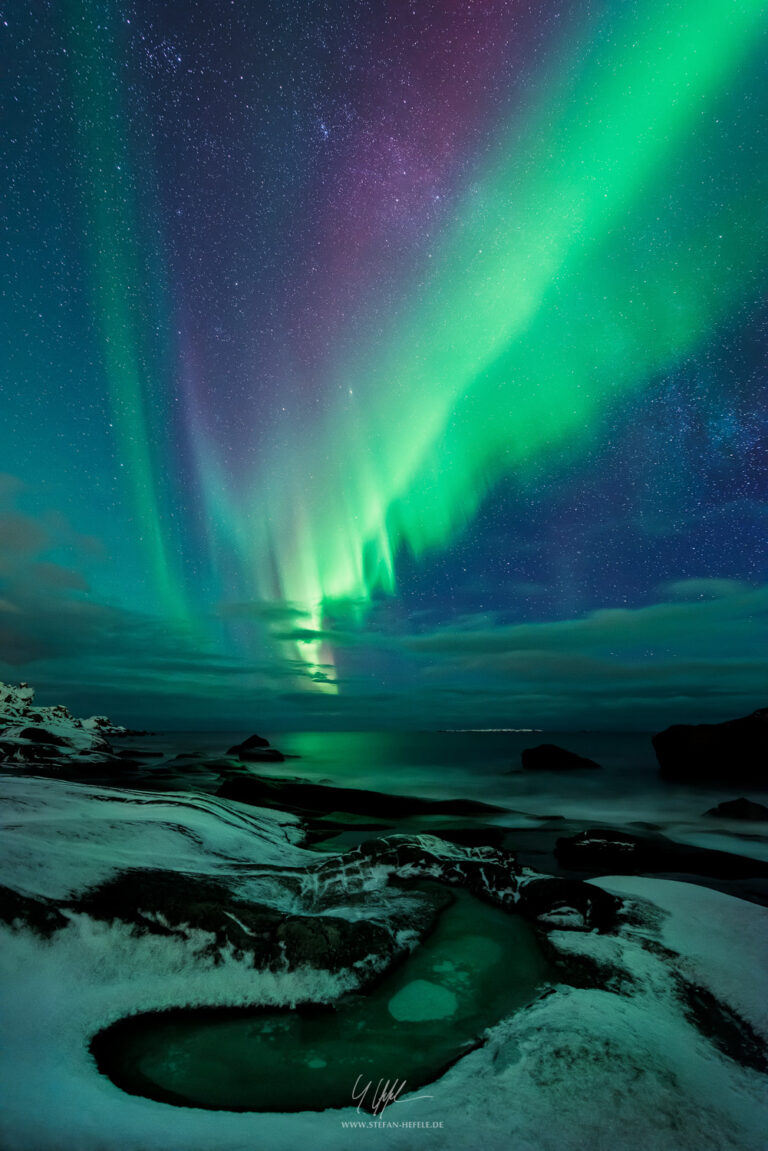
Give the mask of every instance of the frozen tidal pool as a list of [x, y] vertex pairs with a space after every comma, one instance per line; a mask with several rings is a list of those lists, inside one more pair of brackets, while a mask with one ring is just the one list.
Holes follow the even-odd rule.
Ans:
[[[352, 1106], [353, 1087], [381, 1080], [407, 1080], [406, 1093], [429, 1083], [481, 1040], [484, 1030], [533, 1000], [547, 982], [549, 970], [529, 923], [458, 891], [454, 902], [442, 912], [433, 931], [413, 953], [366, 992], [347, 995], [332, 1006], [300, 1005], [293, 1009], [255, 1008], [210, 1009], [188, 1008], [138, 1015], [121, 1020], [96, 1035], [91, 1047], [101, 1070], [127, 1092], [183, 1106], [241, 1111], [297, 1112]], [[254, 972], [254, 989], [258, 993], [258, 974]]]

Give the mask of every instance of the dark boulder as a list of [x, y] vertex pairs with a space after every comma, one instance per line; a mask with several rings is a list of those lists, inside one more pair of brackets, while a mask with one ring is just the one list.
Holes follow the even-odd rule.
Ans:
[[572, 836], [561, 837], [556, 841], [555, 854], [561, 868], [598, 875], [613, 874], [685, 874], [727, 879], [768, 877], [768, 863], [728, 852], [676, 843], [661, 835], [634, 835], [625, 831], [606, 828], [593, 828]]
[[165, 753], [160, 751], [154, 751], [135, 748], [116, 751], [116, 755], [121, 758], [130, 759], [136, 759], [165, 758]]
[[239, 755], [245, 751], [250, 751], [260, 748], [267, 748], [270, 746], [269, 741], [257, 734], [254, 734], [241, 743], [228, 749], [226, 754], [231, 755]]
[[768, 785], [768, 707], [756, 711], [747, 717], [716, 724], [674, 725], [655, 735], [652, 741], [663, 777], [683, 782], [714, 782], [731, 783], [736, 780], [762, 786]]
[[524, 749], [521, 755], [522, 765], [525, 770], [537, 770], [558, 771], [578, 769], [597, 769], [601, 766], [594, 761], [553, 744], [543, 744], [536, 747]]
[[603, 932], [612, 930], [615, 926], [621, 900], [600, 888], [575, 880], [552, 877], [542, 877], [527, 882], [521, 886], [518, 908], [522, 914], [542, 925], [575, 929], [597, 930]]
[[610, 829], [591, 829], [575, 835], [557, 838], [555, 853], [560, 865], [568, 869], [601, 872], [614, 872], [620, 874], [633, 873], [648, 866], [654, 853], [654, 841], [647, 837], [641, 837], [624, 832]]
[[238, 758], [243, 762], [260, 762], [264, 763], [273, 762], [284, 762], [285, 756], [277, 749], [269, 747], [270, 748], [256, 748], [243, 750], [238, 754]]
[[768, 821], [768, 807], [742, 797], [735, 800], [723, 802], [708, 810], [704, 815], [745, 821]]

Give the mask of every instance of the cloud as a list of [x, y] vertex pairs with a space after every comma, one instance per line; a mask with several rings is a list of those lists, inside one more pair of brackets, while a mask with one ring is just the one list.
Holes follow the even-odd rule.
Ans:
[[[680, 580], [664, 585], [659, 602], [636, 608], [605, 608], [577, 618], [516, 624], [493, 612], [460, 615], [445, 625], [434, 624], [434, 612], [408, 614], [392, 600], [374, 605], [362, 626], [354, 625], [355, 605], [341, 605], [316, 629], [298, 604], [253, 601], [220, 605], [215, 614], [183, 626], [99, 600], [88, 579], [100, 542], [77, 537], [63, 517], [50, 514], [33, 519], [20, 509], [23, 487], [0, 475], [0, 679], [27, 678], [41, 688], [41, 702], [66, 702], [76, 710], [106, 712], [137, 726], [235, 727], [286, 726], [389, 727], [501, 726], [645, 728], [681, 720], [738, 715], [766, 703], [768, 668], [764, 637], [768, 629], [768, 589], [722, 579]], [[340, 695], [298, 690], [301, 683], [332, 674], [332, 667], [302, 662], [296, 644], [321, 642], [334, 652]], [[207, 641], [217, 628], [242, 630], [253, 652], [249, 657]]]
[[716, 650], [722, 655], [765, 655], [764, 631], [760, 633], [757, 623], [768, 626], [768, 586], [736, 590], [727, 596], [692, 602], [664, 602], [637, 608], [604, 608], [579, 618], [472, 630], [463, 621], [460, 628], [444, 628], [425, 635], [413, 636], [405, 641], [407, 647], [417, 653], [461, 657], [518, 652], [541, 652], [599, 654], [613, 658], [629, 652], [639, 658], [651, 658], [665, 653], [682, 659], [686, 653], [711, 653]]
[[221, 603], [215, 612], [221, 619], [244, 620], [255, 620], [280, 623], [309, 618], [308, 610], [287, 602], [265, 601], [249, 601], [241, 602]]
[[[98, 541], [75, 534], [64, 517], [51, 513], [37, 518], [25, 514], [17, 505], [24, 486], [7, 476], [0, 476], [0, 679], [27, 678], [53, 691], [56, 686], [95, 697], [95, 710], [103, 710], [98, 701], [99, 693], [119, 694], [124, 702], [141, 699], [147, 713], [157, 708], [158, 701], [172, 694], [198, 699], [270, 691], [270, 683], [282, 687], [288, 677], [295, 681], [307, 669], [264, 658], [258, 662], [219, 652], [204, 641], [202, 627], [174, 623], [101, 601], [92, 592], [83, 567], [89, 567], [100, 546]], [[56, 562], [55, 556], [67, 556], [68, 563]]]

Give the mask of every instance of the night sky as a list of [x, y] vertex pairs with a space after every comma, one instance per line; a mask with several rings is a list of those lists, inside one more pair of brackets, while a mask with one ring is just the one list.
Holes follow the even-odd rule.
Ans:
[[763, 0], [411, 0], [193, 1], [21, 0], [0, 8], [3, 209], [0, 510], [0, 678], [37, 684], [42, 700], [154, 726], [372, 727], [512, 726], [647, 729], [678, 720], [724, 719], [768, 704], [766, 285], [768, 281], [768, 18]]

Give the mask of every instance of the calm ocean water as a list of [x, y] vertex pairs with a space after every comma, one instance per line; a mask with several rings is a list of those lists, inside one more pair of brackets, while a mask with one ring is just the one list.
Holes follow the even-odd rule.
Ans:
[[[589, 824], [593, 821], [622, 826], [641, 820], [678, 831], [683, 839], [703, 833], [709, 846], [720, 846], [716, 840], [732, 832], [742, 837], [766, 831], [765, 824], [750, 827], [702, 818], [707, 809], [726, 798], [743, 794], [742, 788], [691, 787], [672, 784], [661, 780], [649, 733], [562, 732], [322, 732], [262, 733], [286, 754], [299, 757], [282, 763], [252, 765], [256, 773], [276, 777], [300, 777], [314, 782], [444, 799], [468, 797], [503, 806], [510, 812], [489, 821], [525, 827], [526, 817], [559, 816]], [[199, 753], [201, 757], [218, 756], [252, 733], [247, 731], [169, 733], [124, 742], [163, 751], [169, 755]], [[603, 769], [556, 773], [522, 771], [520, 751], [543, 742], [554, 743], [597, 761]], [[762, 835], [756, 834], [752, 853], [766, 851]], [[748, 795], [765, 800], [754, 788]]]

